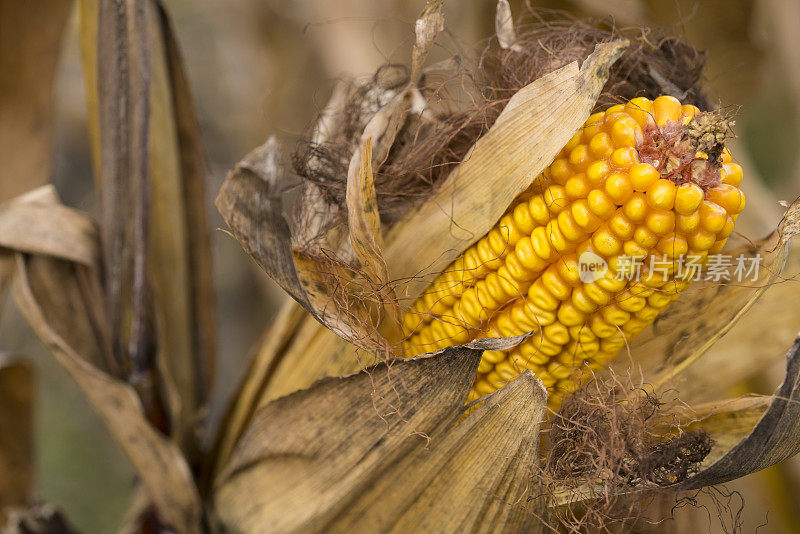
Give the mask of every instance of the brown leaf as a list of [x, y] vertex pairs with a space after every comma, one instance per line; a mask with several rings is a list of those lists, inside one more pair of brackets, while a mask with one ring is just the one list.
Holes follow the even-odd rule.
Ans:
[[[154, 413], [165, 403], [175, 432], [189, 449], [196, 449], [197, 412], [208, 402], [214, 375], [216, 338], [208, 229], [205, 202], [205, 159], [192, 103], [178, 48], [166, 13], [158, 1], [130, 0], [120, 5], [84, 0], [81, 7], [82, 39], [90, 123], [101, 204], [101, 220], [107, 276], [105, 282], [113, 340], [118, 359], [130, 360], [141, 394]], [[93, 89], [100, 83], [104, 89], [100, 94]]]
[[0, 123], [0, 159], [3, 163], [4, 178], [0, 184], [0, 202], [4, 202], [29, 190], [47, 183], [51, 179], [52, 161], [52, 129], [53, 109], [52, 90], [56, 67], [61, 56], [62, 35], [70, 10], [71, 2], [67, 0], [45, 0], [34, 2], [5, 0], [0, 3], [0, 102], [3, 117]]
[[701, 428], [713, 439], [713, 448], [704, 461], [707, 466], [719, 459], [750, 434], [773, 400], [772, 396], [756, 396], [752, 397], [742, 397], [712, 402], [692, 407], [686, 411], [686, 421], [692, 423], [687, 426], [687, 430]]
[[34, 376], [30, 366], [20, 359], [4, 353], [0, 353], [0, 474], [0, 526], [5, 525], [5, 512], [8, 507], [22, 507], [27, 505], [32, 496], [34, 477], [34, 424], [33, 411], [35, 400], [35, 389]]
[[748, 436], [736, 445], [722, 457], [718, 459], [681, 485], [681, 489], [691, 489], [724, 483], [761, 470], [789, 458], [800, 451], [800, 338], [798, 338], [787, 355], [786, 377], [783, 383], [776, 391], [766, 411]]
[[94, 222], [84, 214], [61, 204], [52, 185], [46, 185], [0, 205], [0, 247], [36, 254], [42, 254], [57, 257], [90, 266], [96, 266], [99, 259], [97, 227]]
[[[52, 270], [30, 279], [28, 269], [31, 259], [17, 253], [17, 273], [14, 284], [14, 294], [18, 305], [32, 327], [44, 344], [79, 385], [132, 462], [160, 513], [166, 523], [181, 532], [199, 532], [201, 512], [200, 500], [186, 461], [178, 448], [148, 423], [144, 416], [141, 401], [132, 387], [100, 371], [75, 351], [53, 327], [36, 297], [37, 291], [34, 287], [39, 281], [60, 279], [58, 271]], [[40, 256], [39, 260], [49, 259]]]
[[785, 347], [791, 344], [800, 327], [800, 310], [796, 304], [800, 298], [800, 247], [793, 245], [788, 249], [788, 258], [781, 274], [765, 291], [735, 325], [700, 358], [682, 372], [676, 380], [680, 385], [681, 398], [688, 402], [709, 401], [726, 395], [730, 388], [755, 375], [782, 358]]
[[[388, 311], [390, 319], [389, 327], [393, 332], [392, 339], [398, 339], [401, 331], [399, 303], [389, 279], [388, 270], [383, 255], [381, 225], [374, 185], [374, 175], [372, 171], [372, 140], [368, 137], [354, 155], [347, 183], [348, 229], [351, 243], [361, 267], [361, 272], [366, 276], [380, 298], [384, 308]], [[360, 162], [354, 161], [360, 156]]]
[[[61, 336], [88, 361], [114, 376], [121, 376], [121, 369], [111, 355], [109, 336], [98, 275], [99, 269], [98, 237], [95, 223], [86, 215], [61, 204], [52, 186], [48, 185], [27, 193], [0, 206], [0, 245], [10, 250], [31, 254], [27, 264], [29, 275], [37, 280], [34, 289], [49, 323], [55, 325]], [[12, 259], [9, 269], [15, 264]]]
[[536, 532], [542, 529], [543, 507], [539, 500], [532, 498], [538, 488], [531, 476], [539, 462], [539, 429], [546, 411], [546, 392], [540, 381], [529, 371], [486, 398], [478, 409], [443, 437], [434, 441], [426, 448], [420, 447], [388, 469], [374, 485], [357, 498], [335, 522], [327, 527], [330, 531], [347, 532], [361, 531], [384, 532]]
[[[345, 378], [326, 378], [310, 388], [277, 400], [259, 409], [215, 487], [215, 507], [226, 529], [243, 532], [325, 531], [339, 528], [341, 516], [358, 504], [361, 497], [412, 465], [429, 480], [439, 474], [443, 482], [454, 449], [460, 444], [473, 451], [476, 447], [493, 446], [509, 455], [503, 459], [492, 453], [480, 461], [518, 470], [535, 448], [539, 410], [504, 410], [497, 404], [504, 399], [511, 404], [524, 400], [543, 403], [544, 391], [530, 376], [474, 413], [470, 427], [452, 426], [463, 413], [465, 401], [484, 347], [511, 346], [521, 338], [475, 342], [476, 349], [465, 347], [449, 348], [432, 355], [382, 364]], [[481, 498], [475, 478], [452, 474], [450, 491], [455, 503], [469, 501], [468, 509], [458, 512], [467, 523], [473, 511], [474, 500]], [[503, 480], [506, 471], [489, 471], [492, 484], [478, 486], [485, 490], [499, 492], [504, 498], [520, 489], [516, 480]], [[413, 493], [427, 503], [430, 496], [424, 494], [428, 486], [420, 480]], [[498, 432], [495, 425], [499, 419], [508, 423], [509, 432]], [[445, 514], [452, 514], [446, 497], [437, 504]], [[486, 494], [487, 506], [503, 515]], [[434, 448], [428, 452], [424, 450], [429, 441]], [[530, 450], [519, 444], [531, 442]], [[435, 461], [421, 461], [427, 455]], [[471, 427], [470, 438], [464, 436]]]
[[[262, 404], [263, 389], [273, 375], [282, 354], [290, 343], [303, 320], [310, 318], [296, 301], [289, 300], [284, 305], [264, 333], [261, 339], [256, 344], [256, 351], [251, 360], [250, 366], [245, 374], [227, 413], [220, 424], [216, 443], [211, 456], [214, 477], [218, 474], [218, 470], [226, 463], [236, 443], [244, 431], [255, 410]], [[319, 324], [312, 318], [314, 324]]]
[[159, 3], [159, 11], [166, 52], [166, 58], [172, 91], [172, 96], [178, 142], [181, 177], [180, 189], [184, 208], [186, 250], [185, 265], [188, 269], [187, 294], [188, 303], [185, 312], [188, 316], [190, 340], [190, 346], [182, 374], [189, 376], [195, 375], [192, 381], [196, 397], [196, 406], [203, 406], [209, 401], [216, 371], [216, 306], [210, 245], [210, 233], [206, 203], [206, 158], [193, 101], [178, 45], [169, 19], [163, 6]]
[[309, 301], [305, 288], [299, 278], [292, 249], [290, 229], [282, 213], [283, 209], [279, 184], [281, 172], [279, 161], [279, 148], [276, 139], [272, 136], [266, 143], [246, 156], [227, 177], [216, 200], [217, 207], [234, 236], [244, 249], [259, 265], [271, 277], [291, 296], [313, 315], [317, 312]]
[[513, 96], [491, 129], [477, 141], [464, 161], [450, 173], [435, 193], [391, 229], [386, 238], [385, 256], [392, 280], [411, 280], [404, 290], [403, 297], [416, 298], [431, 281], [425, 275], [440, 272], [473, 242], [487, 233], [517, 196], [531, 185], [539, 174], [587, 118], [608, 76], [609, 68], [628, 46], [627, 40], [598, 45], [594, 53], [584, 61], [581, 68], [574, 62], [531, 83]]

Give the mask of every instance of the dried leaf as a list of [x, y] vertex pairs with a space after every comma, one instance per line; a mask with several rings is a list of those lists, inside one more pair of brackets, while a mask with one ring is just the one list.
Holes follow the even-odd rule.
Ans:
[[800, 451], [800, 337], [787, 354], [786, 376], [783, 383], [776, 391], [769, 406], [750, 434], [720, 458], [681, 485], [681, 489], [690, 489], [719, 484], [759, 471], [793, 456]]
[[[688, 430], [698, 428], [705, 430], [713, 440], [711, 452], [705, 459], [699, 472], [686, 480], [669, 487], [680, 491], [694, 489], [721, 484], [756, 472], [787, 459], [800, 452], [800, 338], [797, 338], [787, 355], [787, 367], [784, 381], [772, 396], [743, 398], [721, 401], [684, 409], [675, 414]], [[585, 486], [558, 493], [550, 505], [559, 505], [605, 497], [604, 489]]]
[[[218, 432], [217, 442], [211, 455], [215, 477], [218, 469], [226, 463], [236, 443], [244, 431], [256, 408], [262, 404], [260, 400], [263, 394], [263, 388], [269, 383], [269, 379], [273, 374], [280, 358], [293, 338], [304, 318], [309, 318], [304, 309], [293, 300], [286, 302], [256, 345], [256, 352], [247, 371], [228, 412], [223, 419]], [[314, 319], [313, 324], [320, 325]]]
[[[521, 338], [480, 340], [469, 347], [449, 348], [432, 355], [378, 365], [349, 377], [324, 379], [313, 387], [276, 400], [258, 410], [216, 485], [215, 507], [226, 529], [242, 532], [257, 532], [267, 529], [273, 532], [320, 531], [335, 527], [337, 516], [352, 507], [358, 497], [380, 482], [389, 470], [408, 455], [422, 450], [429, 441], [435, 444], [448, 433], [461, 415], [483, 348], [512, 346]], [[488, 407], [475, 422], [476, 429], [483, 426], [485, 413], [496, 411]], [[438, 450], [437, 458], [446, 463], [445, 450]], [[518, 433], [512, 438], [518, 442], [523, 438]]]
[[[334, 329], [342, 323], [335, 310], [328, 311], [323, 318], [318, 312], [331, 299], [324, 284], [318, 284], [320, 291], [309, 296], [309, 289], [314, 290], [312, 281], [303, 282], [290, 245], [291, 239], [290, 231], [282, 212], [281, 192], [279, 188], [280, 168], [278, 162], [278, 144], [272, 136], [266, 143], [246, 156], [227, 177], [216, 200], [216, 204], [222, 216], [245, 251], [291, 296], [319, 321]], [[313, 272], [312, 268], [306, 268], [303, 273]], [[319, 308], [312, 304], [312, 298], [317, 301]]]
[[4, 353], [0, 353], [0, 474], [0, 527], [6, 523], [5, 511], [9, 507], [22, 507], [27, 505], [32, 496], [34, 479], [34, 426], [33, 411], [35, 399], [35, 391], [34, 376], [30, 366], [20, 359]]
[[783, 349], [789, 345], [797, 334], [800, 323], [800, 310], [796, 305], [800, 297], [800, 247], [790, 246], [786, 263], [780, 276], [766, 290], [728, 333], [713, 345], [704, 355], [683, 371], [679, 377], [681, 397], [686, 402], [697, 402], [708, 401], [725, 396], [732, 387], [760, 372], [783, 357]]
[[[330, 270], [340, 268], [334, 264], [321, 266], [316, 259], [300, 252], [295, 253], [290, 246], [292, 239], [289, 227], [283, 215], [281, 192], [279, 185], [280, 173], [278, 145], [274, 138], [270, 138], [266, 143], [246, 156], [227, 177], [216, 200], [217, 207], [235, 237], [250, 256], [291, 296], [319, 321], [342, 336], [354, 342], [374, 348], [377, 343], [361, 325], [367, 321], [368, 310], [363, 310], [364, 317], [355, 314], [359, 310], [350, 310], [356, 318], [344, 316], [332, 304]], [[342, 279], [350, 279], [352, 274], [343, 270], [337, 274]]]
[[[53, 186], [47, 185], [30, 192], [0, 206], [0, 245], [12, 251], [31, 253], [28, 269], [39, 282], [36, 286], [37, 298], [46, 303], [44, 312], [51, 324], [61, 325], [60, 332], [67, 342], [88, 361], [116, 377], [122, 372], [110, 353], [110, 343], [102, 299], [102, 291], [98, 277], [99, 268], [98, 237], [95, 224], [87, 215], [61, 205]], [[48, 277], [51, 272], [57, 272], [57, 276]], [[9, 270], [15, 264], [12, 260], [8, 266]]]
[[510, 6], [507, 0], [498, 0], [496, 8], [495, 27], [495, 31], [501, 48], [514, 50], [514, 44], [517, 38], [513, 19]]
[[370, 137], [365, 142], [354, 155], [347, 183], [348, 228], [350, 240], [363, 273], [375, 288], [389, 314], [396, 335], [391, 337], [399, 337], [400, 329], [400, 313], [398, 300], [390, 283], [387, 266], [383, 257], [381, 225], [374, 185], [374, 175], [372, 171], [372, 143]]
[[694, 407], [687, 411], [686, 417], [688, 421], [697, 421], [686, 427], [688, 431], [700, 427], [712, 438], [714, 445], [711, 451], [703, 462], [708, 465], [719, 459], [750, 434], [773, 400], [772, 396], [758, 396], [754, 397], [743, 397], [712, 402]]
[[180, 186], [184, 208], [186, 248], [187, 252], [185, 267], [188, 267], [188, 304], [185, 312], [189, 317], [190, 347], [183, 372], [188, 376], [194, 375], [193, 383], [197, 406], [203, 406], [209, 401], [216, 372], [216, 305], [210, 244], [210, 230], [208, 220], [206, 196], [206, 157], [201, 138], [199, 125], [181, 56], [170, 21], [163, 7], [159, 3], [161, 26], [165, 43], [167, 64], [170, 78], [182, 180]]
[[[156, 366], [174, 429], [191, 449], [195, 448], [197, 412], [207, 402], [213, 380], [215, 360], [215, 332], [208, 228], [206, 219], [204, 183], [205, 161], [186, 79], [167, 15], [157, 1], [129, 2], [117, 8], [108, 3], [83, 0], [81, 7], [81, 30], [91, 132], [101, 200], [101, 213], [111, 322], [119, 359], [130, 358], [134, 371], [152, 383]], [[157, 385], [152, 384], [139, 389], [147, 404], [161, 405], [160, 392], [148, 392]], [[105, 91], [95, 92], [99, 82]]]
[[4, 178], [0, 187], [0, 202], [4, 202], [29, 190], [47, 183], [51, 179], [52, 161], [52, 129], [53, 109], [52, 88], [61, 48], [63, 31], [70, 11], [71, 2], [67, 0], [50, 0], [35, 2], [5, 0], [0, 3], [0, 93], [0, 107], [3, 119], [0, 123], [0, 159], [3, 163]]
[[437, 36], [444, 28], [444, 15], [442, 12], [443, 0], [430, 0], [421, 13], [415, 23], [415, 42], [412, 53], [411, 80], [415, 82], [419, 79], [426, 58]]
[[84, 214], [61, 204], [52, 185], [46, 185], [0, 205], [0, 247], [36, 254], [42, 254], [57, 257], [90, 266], [96, 266], [99, 258], [97, 228], [94, 222]]
[[[179, 449], [148, 423], [143, 414], [141, 401], [132, 387], [100, 371], [75, 351], [51, 325], [35, 296], [36, 292], [33, 286], [44, 277], [29, 278], [27, 258], [22, 254], [17, 254], [17, 274], [14, 284], [15, 298], [22, 312], [44, 344], [79, 385], [132, 462], [160, 513], [162, 518], [167, 524], [181, 532], [200, 532], [201, 504], [189, 468]], [[52, 270], [47, 278], [56, 278], [57, 272]]]
[[585, 60], [581, 68], [574, 62], [531, 83], [513, 96], [491, 129], [476, 142], [466, 159], [449, 174], [438, 190], [422, 204], [392, 228], [386, 238], [385, 258], [393, 280], [412, 280], [404, 290], [404, 297], [413, 298], [419, 295], [431, 280], [421, 275], [440, 272], [473, 242], [489, 231], [514, 199], [528, 187], [587, 118], [608, 76], [609, 68], [628, 46], [626, 40], [598, 45], [591, 56]]
[[485, 399], [482, 405], [443, 437], [434, 441], [425, 449], [420, 447], [388, 469], [376, 483], [347, 508], [328, 529], [341, 532], [367, 531], [378, 532], [535, 532], [541, 530], [544, 513], [540, 502], [532, 498], [537, 488], [530, 478], [539, 462], [539, 428], [545, 416], [547, 394], [540, 381], [529, 371]]
[[[769, 287], [776, 283], [785, 264], [792, 238], [800, 231], [800, 202], [796, 202], [787, 212], [779, 228], [770, 236], [753, 246], [726, 252], [735, 258], [740, 254], [750, 257], [762, 256], [758, 280], [740, 283], [700, 282], [688, 290], [676, 303], [665, 310], [653, 326], [637, 337], [631, 344], [632, 359], [642, 366], [647, 380], [658, 388], [675, 386], [674, 380], [704, 355], [714, 343], [727, 333]], [[630, 365], [629, 361], [623, 355], [615, 365]], [[678, 388], [683, 394], [683, 385]], [[747, 357], [758, 357], [752, 354]]]

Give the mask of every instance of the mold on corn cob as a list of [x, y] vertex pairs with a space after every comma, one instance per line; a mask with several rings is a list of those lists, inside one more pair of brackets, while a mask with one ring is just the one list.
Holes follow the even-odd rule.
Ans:
[[[534, 334], [513, 350], [485, 352], [472, 391], [473, 398], [489, 393], [531, 368], [549, 390], [551, 407], [557, 407], [564, 396], [578, 387], [593, 371], [602, 368], [623, 349], [628, 341], [650, 324], [690, 283], [700, 265], [723, 247], [746, 200], [739, 189], [743, 172], [724, 147], [725, 125], [716, 115], [704, 113], [667, 95], [653, 101], [640, 97], [592, 115], [530, 189], [521, 196], [490, 232], [470, 247], [442, 273], [404, 315], [405, 355], [412, 356], [482, 337], [519, 335], [533, 330]], [[585, 271], [587, 257], [602, 268], [595, 273]]]

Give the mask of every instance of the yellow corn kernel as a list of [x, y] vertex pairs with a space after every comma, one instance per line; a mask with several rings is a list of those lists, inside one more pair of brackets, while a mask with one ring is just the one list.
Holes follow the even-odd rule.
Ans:
[[[700, 110], [664, 95], [652, 101], [640, 97], [592, 115], [537, 180], [500, 219], [496, 226], [471, 246], [432, 282], [427, 291], [410, 306], [401, 323], [406, 334], [403, 346], [408, 356], [486, 336], [513, 336], [531, 332], [531, 336], [512, 350], [484, 352], [469, 399], [490, 393], [526, 369], [531, 369], [550, 391], [549, 406], [555, 409], [561, 400], [625, 348], [631, 338], [649, 326], [690, 282], [692, 277], [678, 278], [678, 266], [685, 255], [701, 263], [724, 246], [746, 201], [739, 188], [743, 172], [724, 148], [715, 187], [691, 177], [692, 170], [672, 173], [664, 162], [688, 145], [671, 144], [661, 127], [673, 121], [680, 127], [689, 123]], [[590, 253], [604, 261], [606, 271], [591, 281], [581, 280], [582, 258]], [[624, 277], [632, 258], [641, 263], [637, 278]], [[662, 158], [653, 158], [653, 147], [665, 146], [671, 151]], [[648, 152], [638, 153], [647, 136]], [[709, 159], [698, 151], [690, 157]]]
[[653, 208], [661, 210], [670, 211], [674, 206], [677, 188], [671, 180], [665, 179], [659, 179], [649, 186], [647, 190], [646, 196], [648, 204]]

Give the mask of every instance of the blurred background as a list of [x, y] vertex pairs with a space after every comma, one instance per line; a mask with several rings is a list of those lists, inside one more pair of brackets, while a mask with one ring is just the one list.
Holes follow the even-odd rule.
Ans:
[[[273, 133], [290, 150], [326, 101], [335, 80], [343, 75], [368, 74], [386, 60], [408, 62], [413, 35], [413, 22], [425, 2], [419, 0], [165, 0], [184, 56], [208, 156], [208, 209], [211, 221], [220, 331], [220, 370], [212, 417], [216, 419], [246, 366], [248, 352], [285, 298], [227, 234], [212, 202], [226, 174], [239, 159]], [[755, 240], [773, 228], [781, 213], [777, 200], [793, 200], [800, 188], [800, 2], [793, 0], [555, 0], [534, 2], [534, 8], [561, 9], [574, 15], [613, 20], [620, 28], [642, 25], [665, 29], [708, 53], [707, 86], [711, 100], [740, 110], [736, 120], [734, 154], [745, 168], [747, 200], [758, 211], [741, 231]], [[1, 349], [33, 357], [38, 370], [39, 396], [37, 407], [38, 488], [42, 498], [59, 506], [81, 531], [89, 533], [117, 532], [134, 488], [133, 471], [75, 385], [44, 350], [10, 303], [6, 305], [0, 331]], [[54, 182], [66, 204], [95, 213], [90, 157], [76, 12], [64, 33], [55, 86]], [[745, 498], [745, 532], [765, 523], [760, 532], [800, 531], [800, 461], [794, 460], [729, 485]], [[447, 34], [431, 60], [482, 47], [494, 30], [495, 0], [450, 0], [445, 6]], [[770, 393], [783, 377], [782, 364], [752, 377], [746, 389]], [[528, 8], [512, 0], [512, 11], [516, 16]], [[709, 520], [700, 512], [698, 530], [705, 530]]]

